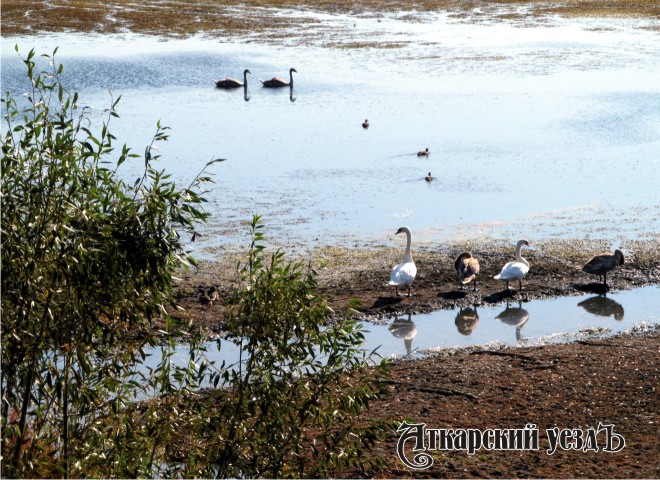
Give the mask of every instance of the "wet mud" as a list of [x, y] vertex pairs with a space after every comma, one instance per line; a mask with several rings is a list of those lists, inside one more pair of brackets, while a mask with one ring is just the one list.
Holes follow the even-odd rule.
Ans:
[[[326, 246], [299, 253], [290, 260], [302, 260], [317, 273], [318, 293], [324, 296], [334, 316], [346, 316], [365, 321], [377, 321], [394, 315], [427, 313], [435, 310], [499, 304], [509, 301], [527, 302], [533, 300], [631, 289], [660, 283], [660, 241], [626, 242], [626, 262], [608, 274], [606, 288], [596, 276], [582, 272], [581, 268], [591, 256], [609, 250], [608, 244], [601, 241], [572, 240], [536, 242], [531, 250], [523, 250], [523, 256], [531, 263], [530, 271], [522, 283], [522, 291], [518, 287], [518, 282], [511, 282], [508, 291], [505, 283], [494, 279], [504, 264], [515, 259], [513, 246], [505, 243], [492, 243], [444, 246], [439, 252], [429, 245], [413, 248], [413, 257], [417, 267], [417, 273], [410, 298], [402, 288], [397, 296], [393, 287], [387, 285], [391, 268], [401, 261], [403, 248], [386, 248], [379, 246], [357, 248]], [[198, 269], [181, 273], [182, 281], [178, 288], [178, 300], [185, 310], [179, 314], [196, 322], [201, 328], [216, 332], [222, 329], [226, 304], [238, 282], [236, 264], [241, 261], [241, 255], [236, 253], [223, 255], [218, 262], [201, 262]], [[460, 286], [453, 261], [462, 251], [471, 251], [480, 263], [480, 270], [475, 284]], [[220, 293], [220, 300], [210, 307], [199, 303], [199, 288], [207, 290], [214, 285]]]

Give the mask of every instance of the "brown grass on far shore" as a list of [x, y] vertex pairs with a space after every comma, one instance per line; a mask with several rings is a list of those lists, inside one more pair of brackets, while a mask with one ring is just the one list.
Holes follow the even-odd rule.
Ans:
[[560, 2], [545, 0], [534, 1], [508, 0], [485, 1], [467, 0], [422, 0], [418, 1], [390, 0], [313, 0], [245, 0], [238, 4], [232, 2], [189, 0], [165, 0], [141, 3], [125, 0], [12, 0], [2, 0], [2, 36], [25, 35], [40, 32], [55, 32], [70, 31], [88, 33], [119, 33], [127, 31], [144, 34], [180, 37], [201, 33], [223, 36], [256, 34], [262, 38], [279, 37], [283, 29], [296, 27], [314, 21], [305, 16], [274, 16], [271, 9], [312, 10], [333, 13], [368, 15], [396, 11], [448, 11], [458, 16], [469, 18], [478, 6], [480, 16], [493, 14], [497, 18], [503, 18], [501, 8], [506, 7], [526, 6], [524, 9], [511, 8], [503, 17], [524, 20], [544, 15], [595, 17], [635, 17], [660, 18], [660, 6], [656, 0], [564, 0]]

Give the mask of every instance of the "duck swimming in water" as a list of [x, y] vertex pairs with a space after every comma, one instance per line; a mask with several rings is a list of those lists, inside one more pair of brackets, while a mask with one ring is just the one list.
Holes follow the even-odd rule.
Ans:
[[365, 129], [368, 129], [369, 127], [369, 123], [368, 119], [364, 119], [366, 120], [362, 123], [362, 127]]
[[428, 157], [430, 154], [429, 148], [425, 148], [427, 149], [418, 152], [417, 155], [419, 157]]
[[429, 172], [427, 176], [426, 175], [425, 179], [427, 182], [431, 182], [433, 179], [433, 175], [432, 177], [431, 172]]

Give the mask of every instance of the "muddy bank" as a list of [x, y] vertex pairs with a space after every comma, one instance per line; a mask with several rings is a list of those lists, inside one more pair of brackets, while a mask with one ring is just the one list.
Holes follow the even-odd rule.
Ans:
[[[430, 429], [523, 429], [529, 423], [538, 427], [538, 450], [521, 450], [499, 451], [480, 448], [472, 456], [463, 450], [430, 450], [434, 461], [432, 468], [416, 471], [405, 467], [396, 454], [398, 434], [393, 432], [377, 444], [375, 456], [384, 463], [384, 470], [367, 470], [367, 475], [385, 478], [520, 478], [657, 478], [660, 473], [658, 434], [658, 391], [660, 334], [656, 331], [641, 337], [630, 335], [563, 345], [550, 345], [497, 352], [483, 351], [463, 352], [445, 357], [434, 357], [392, 365], [390, 378], [383, 382], [381, 397], [373, 402], [362, 420], [383, 419], [423, 423]], [[577, 429], [587, 435], [590, 428], [597, 431], [599, 425], [613, 425], [612, 431], [623, 436], [626, 445], [617, 452], [606, 452], [606, 434], [602, 431], [596, 438], [598, 451], [558, 448], [551, 455], [547, 429]], [[365, 475], [354, 470], [345, 476]]]
[[[335, 314], [367, 320], [375, 320], [397, 314], [410, 313], [414, 314], [466, 306], [503, 303], [508, 300], [524, 301], [582, 294], [586, 292], [601, 293], [606, 292], [596, 277], [582, 272], [581, 267], [592, 255], [609, 250], [609, 245], [601, 241], [572, 240], [535, 242], [532, 248], [523, 251], [523, 256], [531, 263], [530, 271], [519, 292], [517, 282], [511, 284], [512, 289], [507, 291], [504, 283], [493, 279], [505, 263], [514, 260], [514, 245], [502, 243], [456, 244], [440, 248], [430, 245], [414, 246], [413, 255], [418, 270], [410, 298], [405, 295], [396, 296], [394, 288], [387, 285], [391, 268], [402, 260], [403, 244], [396, 248], [378, 246], [355, 248], [331, 246], [319, 247], [297, 254], [292, 260], [303, 260], [318, 273], [319, 292], [327, 298], [327, 302]], [[227, 300], [237, 284], [236, 264], [241, 261], [242, 253], [225, 253], [215, 262], [202, 262], [197, 269], [182, 273], [177, 293], [179, 302], [186, 309], [178, 314], [187, 320], [193, 319], [200, 327], [217, 332], [222, 326]], [[611, 291], [630, 289], [660, 283], [660, 241], [626, 241], [622, 247], [626, 253], [626, 262], [608, 275], [608, 284]], [[470, 250], [480, 262], [480, 273], [477, 278], [476, 291], [470, 284], [460, 290], [453, 261], [464, 250]], [[199, 288], [207, 289], [211, 286], [217, 286], [221, 299], [210, 308], [199, 303]], [[402, 244], [398, 238], [392, 238], [392, 245]]]

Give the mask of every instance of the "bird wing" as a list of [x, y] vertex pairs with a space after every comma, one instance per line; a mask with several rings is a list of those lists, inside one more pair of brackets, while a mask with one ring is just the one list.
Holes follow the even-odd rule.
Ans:
[[510, 262], [505, 265], [499, 275], [498, 275], [493, 278], [500, 280], [505, 280], [505, 281], [522, 279], [529, 271], [529, 267], [523, 263], [515, 261], [516, 262]]
[[413, 281], [416, 275], [416, 265], [412, 262], [403, 262], [392, 269], [389, 285], [403, 286], [412, 284]]

